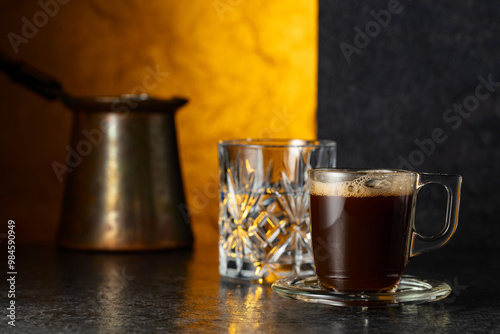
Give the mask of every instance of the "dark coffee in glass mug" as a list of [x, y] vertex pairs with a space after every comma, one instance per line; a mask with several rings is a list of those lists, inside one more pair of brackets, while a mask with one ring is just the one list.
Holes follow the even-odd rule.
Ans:
[[[397, 170], [316, 169], [309, 172], [311, 233], [316, 274], [320, 283], [328, 288], [344, 292], [392, 292], [396, 290], [400, 282], [403, 270], [410, 258], [425, 251], [438, 248], [448, 241], [456, 229], [461, 179], [459, 175], [428, 174]], [[418, 190], [427, 183], [440, 183], [447, 189], [448, 195], [447, 221], [444, 229], [436, 236], [426, 237], [417, 233], [414, 226], [415, 209]]]

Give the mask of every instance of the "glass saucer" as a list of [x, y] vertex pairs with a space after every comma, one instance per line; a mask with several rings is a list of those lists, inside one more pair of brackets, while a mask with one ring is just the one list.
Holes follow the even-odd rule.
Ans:
[[308, 302], [337, 306], [354, 307], [385, 307], [411, 305], [438, 301], [445, 298], [450, 294], [451, 290], [450, 285], [436, 280], [424, 279], [403, 274], [401, 282], [396, 292], [388, 293], [350, 293], [338, 292], [327, 289], [319, 285], [316, 276], [298, 277], [282, 279], [273, 283], [272, 289], [281, 296]]

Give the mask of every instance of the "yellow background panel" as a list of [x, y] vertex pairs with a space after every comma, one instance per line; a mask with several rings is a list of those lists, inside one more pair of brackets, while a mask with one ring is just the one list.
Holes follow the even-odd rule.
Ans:
[[[2, 50], [59, 78], [69, 92], [75, 95], [112, 95], [143, 92], [158, 97], [184, 96], [190, 100], [189, 104], [178, 112], [177, 122], [183, 178], [195, 236], [200, 243], [215, 243], [217, 239], [218, 183], [217, 140], [250, 137], [267, 138], [316, 138], [317, 3], [309, 0], [285, 1], [244, 0], [186, 1], [171, 0], [81, 1], [74, 0], [58, 5], [57, 12], [26, 42], [13, 47], [8, 38], [2, 38], [0, 45]], [[63, 194], [63, 184], [58, 181], [51, 167], [53, 161], [64, 162], [71, 129], [71, 113], [58, 103], [46, 101], [12, 83], [2, 75], [1, 80], [4, 120], [1, 125], [0, 148], [6, 158], [2, 165], [1, 219], [18, 219], [19, 240], [53, 240], [58, 223]], [[36, 2], [4, 2], [0, 6], [0, 31], [4, 37], [10, 32], [22, 36], [23, 16], [32, 22], [34, 14], [45, 10]], [[157, 81], [143, 81], [152, 71], [157, 73]]]

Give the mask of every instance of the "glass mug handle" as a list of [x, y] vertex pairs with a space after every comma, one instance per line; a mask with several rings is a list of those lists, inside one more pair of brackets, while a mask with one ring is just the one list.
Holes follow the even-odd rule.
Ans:
[[412, 232], [410, 252], [410, 258], [425, 252], [437, 249], [446, 244], [455, 232], [458, 224], [458, 217], [460, 198], [460, 194], [462, 179], [461, 175], [454, 175], [427, 173], [418, 173], [417, 186], [417, 196], [420, 189], [427, 184], [436, 183], [441, 185], [447, 190], [447, 199], [446, 220], [444, 228], [437, 234], [433, 236], [423, 236], [416, 231], [415, 226], [412, 226]]

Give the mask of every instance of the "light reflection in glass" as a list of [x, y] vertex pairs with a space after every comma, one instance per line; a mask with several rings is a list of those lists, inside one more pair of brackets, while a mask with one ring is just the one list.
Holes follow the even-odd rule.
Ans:
[[116, 240], [118, 231], [118, 218], [117, 211], [119, 191], [118, 177], [119, 172], [118, 167], [118, 119], [112, 115], [108, 115], [108, 126], [107, 133], [109, 142], [107, 146], [108, 150], [108, 155], [106, 174], [106, 178], [105, 176], [106, 183], [105, 187], [106, 191], [106, 231], [103, 237], [106, 243], [112, 243]]

